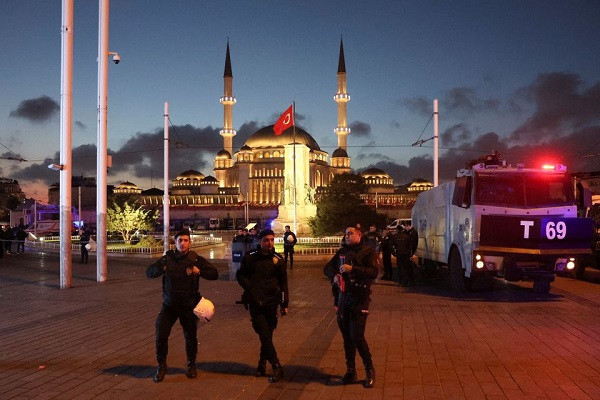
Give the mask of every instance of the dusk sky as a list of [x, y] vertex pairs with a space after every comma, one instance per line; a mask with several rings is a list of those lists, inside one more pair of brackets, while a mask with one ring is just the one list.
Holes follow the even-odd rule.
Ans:
[[[565, 163], [571, 172], [600, 170], [600, 4], [597, 0], [527, 1], [281, 1], [113, 0], [110, 5], [110, 50], [121, 54], [120, 65], [109, 64], [108, 143], [113, 159], [108, 184], [131, 180], [143, 189], [162, 186], [162, 134], [164, 101], [170, 104], [172, 142], [181, 142], [171, 150], [171, 178], [191, 168], [212, 176], [212, 161], [222, 145], [223, 108], [218, 99], [223, 95], [223, 72], [227, 39], [230, 43], [236, 103], [233, 112], [235, 152], [242, 146], [249, 135], [261, 127], [272, 123], [295, 100], [298, 125], [308, 131], [330, 155], [336, 147], [337, 106], [334, 101], [339, 45], [343, 35], [349, 95], [348, 120], [352, 132], [348, 139], [352, 168], [380, 167], [392, 175], [396, 184], [408, 183], [414, 178], [432, 179], [432, 140], [417, 148], [410, 144], [433, 136], [432, 101], [439, 98], [440, 126], [440, 182], [449, 179], [468, 161], [497, 149], [511, 163], [523, 162], [531, 166], [547, 161]], [[0, 5], [0, 152], [3, 157], [18, 155], [29, 161], [0, 160], [0, 176], [19, 180], [27, 195], [47, 202], [47, 186], [60, 178], [45, 165], [59, 161], [61, 0], [1, 0]], [[73, 175], [96, 176], [98, 0], [76, 0], [74, 22], [73, 141]]]

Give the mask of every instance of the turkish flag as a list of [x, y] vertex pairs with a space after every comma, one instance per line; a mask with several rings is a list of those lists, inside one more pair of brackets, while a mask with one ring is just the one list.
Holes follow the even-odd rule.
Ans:
[[282, 135], [283, 131], [294, 125], [293, 105], [291, 105], [285, 112], [281, 114], [281, 115], [275, 124], [273, 130], [275, 135]]

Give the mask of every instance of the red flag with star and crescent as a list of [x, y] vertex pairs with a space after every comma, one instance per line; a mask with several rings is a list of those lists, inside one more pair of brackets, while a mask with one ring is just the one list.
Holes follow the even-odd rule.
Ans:
[[291, 106], [283, 113], [281, 115], [275, 124], [273, 130], [275, 135], [281, 135], [285, 130], [294, 125], [293, 105], [289, 105]]

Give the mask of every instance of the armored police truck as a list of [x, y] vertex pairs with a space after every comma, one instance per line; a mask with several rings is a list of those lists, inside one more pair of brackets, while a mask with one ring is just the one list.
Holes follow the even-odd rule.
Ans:
[[565, 165], [547, 165], [540, 168], [527, 168], [523, 165], [510, 166], [498, 153], [485, 157], [458, 171], [455, 180], [440, 185], [419, 195], [412, 211], [413, 226], [418, 230], [419, 240], [416, 253], [422, 266], [426, 268], [448, 265], [451, 286], [458, 291], [467, 290], [475, 281], [493, 283], [493, 277], [501, 277], [508, 281], [533, 281], [534, 292], [548, 293], [556, 272], [575, 270], [577, 262], [577, 257], [591, 252], [590, 243], [593, 231], [593, 220], [588, 218], [578, 218], [573, 187]]

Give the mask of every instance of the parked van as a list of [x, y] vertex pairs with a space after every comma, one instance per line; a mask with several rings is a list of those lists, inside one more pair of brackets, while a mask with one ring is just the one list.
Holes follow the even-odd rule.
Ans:
[[209, 223], [209, 229], [219, 229], [221, 226], [221, 220], [216, 218], [210, 218]]
[[409, 223], [412, 221], [408, 219], [396, 219], [386, 227], [389, 230], [398, 230], [403, 223]]

